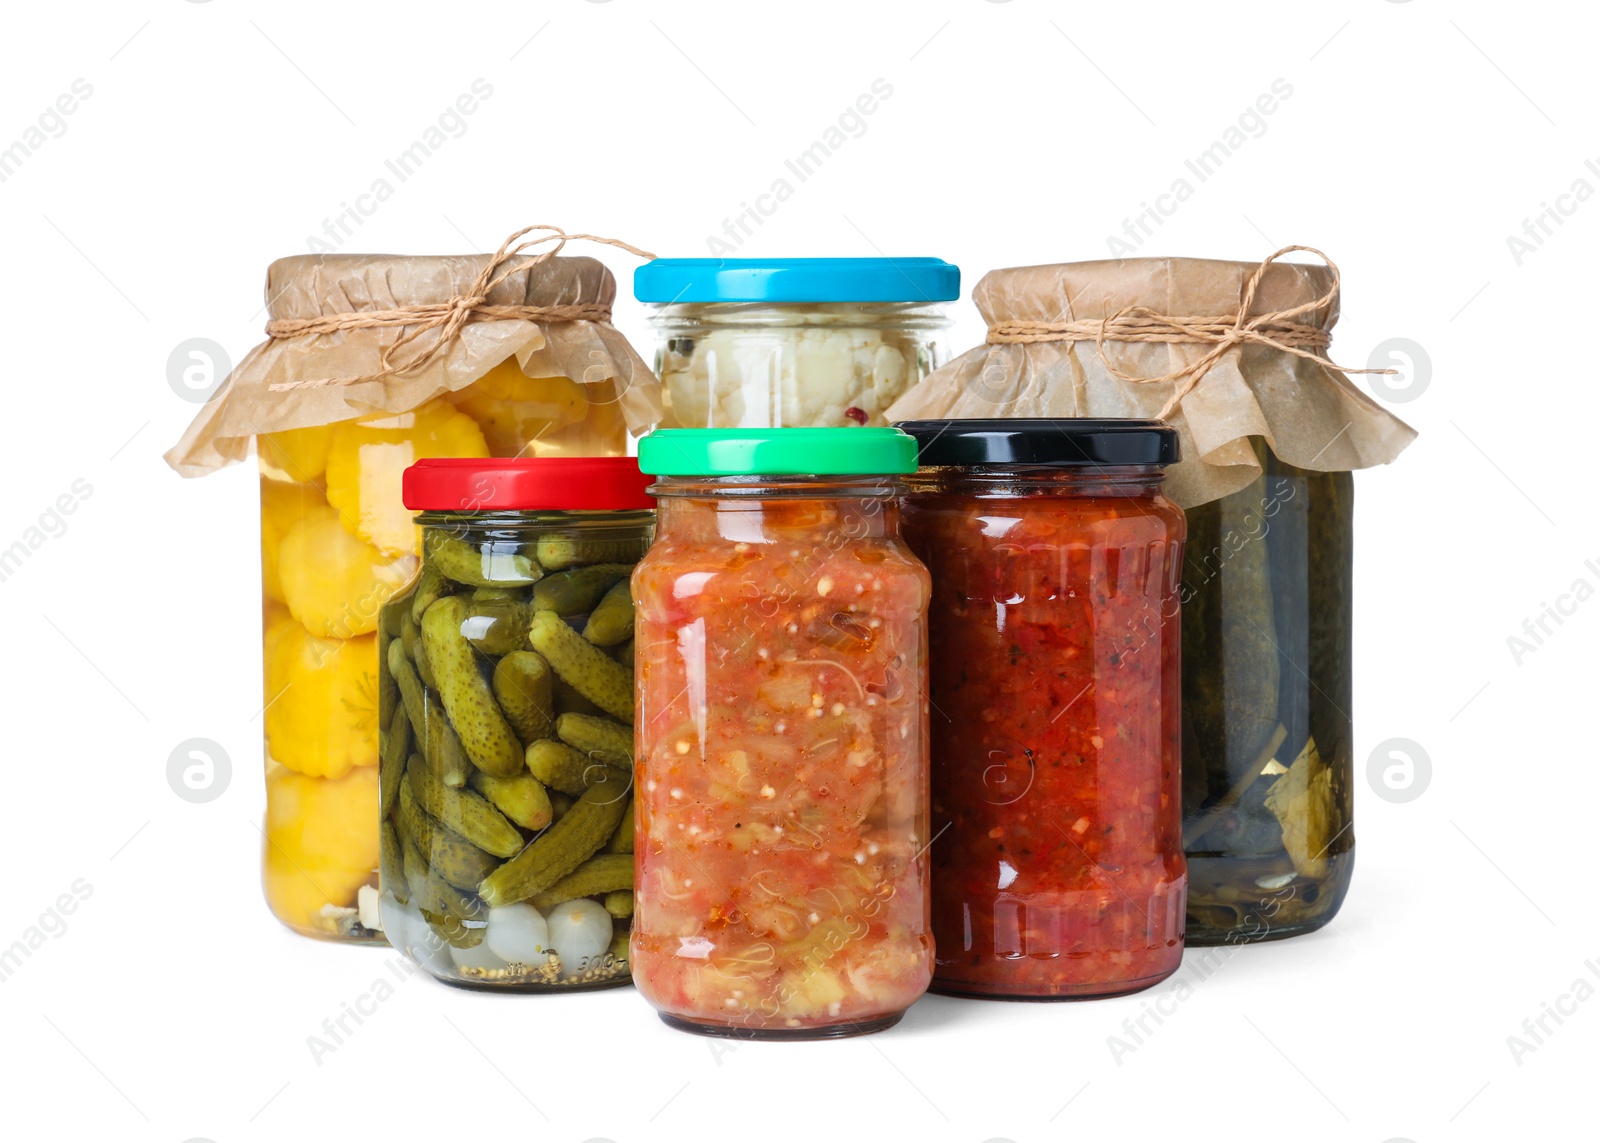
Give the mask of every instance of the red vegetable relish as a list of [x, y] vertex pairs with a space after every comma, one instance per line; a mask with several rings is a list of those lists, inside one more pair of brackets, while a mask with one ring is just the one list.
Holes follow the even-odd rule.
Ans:
[[1159, 469], [1141, 466], [1067, 469], [1029, 465], [1009, 468], [945, 469], [915, 479], [903, 513], [907, 540], [933, 574], [930, 638], [935, 990], [995, 997], [1058, 998], [1115, 994], [1146, 988], [1176, 970], [1181, 957], [1186, 886], [1181, 830], [1178, 584], [1185, 527], [1182, 511], [1159, 494]]

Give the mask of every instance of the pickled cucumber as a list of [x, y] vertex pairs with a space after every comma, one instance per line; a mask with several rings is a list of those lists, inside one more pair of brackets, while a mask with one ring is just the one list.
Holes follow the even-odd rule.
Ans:
[[419, 848], [409, 839], [401, 838], [404, 881], [410, 899], [420, 909], [440, 914], [473, 915], [479, 910], [471, 898], [436, 874], [424, 859]]
[[429, 564], [423, 564], [410, 601], [410, 616], [414, 622], [420, 622], [422, 615], [435, 600], [453, 590], [454, 584], [435, 567]]
[[379, 631], [387, 638], [399, 637], [403, 629], [403, 615], [409, 604], [403, 601], [399, 603], [392, 602], [386, 603], [380, 608], [379, 621]]
[[380, 844], [380, 887], [390, 892], [399, 903], [406, 904], [410, 898], [409, 888], [405, 873], [403, 850], [394, 826], [386, 817], [380, 824], [379, 836]]
[[608, 949], [608, 954], [616, 964], [625, 966], [628, 962], [630, 949], [630, 935], [628, 930], [624, 928], [616, 932]]
[[509, 778], [498, 778], [475, 770], [470, 780], [471, 786], [480, 793], [512, 822], [526, 829], [538, 831], [553, 821], [553, 812], [549, 795], [543, 785], [528, 772]]
[[[574, 713], [598, 715], [604, 714], [600, 708], [582, 695], [569, 683], [557, 676], [553, 678], [552, 695], [555, 713]], [[553, 728], [544, 736], [549, 737], [553, 732]]]
[[461, 630], [468, 642], [478, 651], [487, 655], [499, 657], [526, 647], [526, 632], [527, 614], [524, 605], [513, 599], [473, 599], [466, 602], [466, 614]]
[[474, 601], [499, 600], [509, 600], [525, 604], [528, 600], [528, 589], [516, 587], [477, 587], [471, 593], [470, 598]]
[[631, 636], [625, 641], [609, 648], [609, 654], [632, 673], [634, 665], [635, 642]]
[[420, 636], [419, 616], [417, 620], [410, 617], [409, 611], [401, 611], [401, 629], [399, 637], [405, 654], [414, 661], [416, 644]]
[[418, 806], [431, 817], [473, 845], [494, 856], [509, 857], [520, 851], [524, 840], [519, 830], [487, 800], [471, 790], [449, 788], [429, 772], [419, 756], [414, 756], [406, 771], [410, 790]]
[[1272, 604], [1269, 552], [1264, 538], [1249, 522], [1262, 523], [1258, 512], [1265, 481], [1261, 479], [1219, 502], [1224, 545], [1232, 551], [1232, 538], [1242, 543], [1223, 566], [1218, 585], [1223, 635], [1219, 662], [1224, 683], [1223, 715], [1226, 728], [1225, 751], [1229, 780], [1236, 781], [1248, 768], [1278, 725], [1280, 669]]
[[636, 538], [593, 539], [556, 536], [545, 536], [537, 540], [535, 550], [538, 564], [547, 571], [552, 572], [576, 566], [606, 563], [630, 563], [638, 560], [643, 553], [640, 540]]
[[472, 767], [436, 695], [426, 690], [399, 641], [390, 643], [387, 665], [391, 676], [395, 679], [416, 740], [429, 767], [447, 786], [459, 787], [465, 784]]
[[557, 717], [555, 724], [556, 734], [561, 740], [592, 759], [629, 771], [634, 763], [633, 751], [634, 742], [632, 728], [602, 716], [566, 713]]
[[475, 948], [482, 944], [487, 934], [487, 926], [484, 922], [470, 923], [457, 914], [435, 912], [423, 908], [422, 914], [432, 930], [449, 946], [460, 949]]
[[481, 770], [499, 777], [512, 777], [523, 768], [522, 748], [479, 670], [477, 654], [462, 633], [468, 602], [451, 595], [437, 600], [422, 617], [422, 641], [438, 682], [443, 705], [470, 759]]
[[607, 894], [604, 901], [604, 907], [612, 917], [620, 919], [631, 917], [634, 910], [634, 894], [632, 889], [618, 889]]
[[591, 613], [582, 632], [583, 637], [597, 646], [609, 647], [632, 637], [634, 626], [634, 605], [628, 580], [624, 579], [611, 587]]
[[619, 789], [626, 789], [630, 776], [629, 772], [592, 758], [564, 743], [543, 738], [530, 744], [526, 752], [526, 766], [533, 776], [550, 789], [577, 796], [596, 784], [608, 783]]
[[[385, 669], [378, 671], [377, 721], [380, 728], [388, 726], [392, 720], [399, 703], [398, 687]], [[387, 647], [392, 640], [380, 636], [378, 645], [381, 663], [386, 661]]]
[[516, 550], [518, 545], [506, 541], [486, 540], [476, 546], [436, 528], [428, 528], [424, 536], [424, 561], [450, 580], [477, 587], [525, 586], [537, 582], [543, 575], [540, 565], [527, 555]]
[[471, 889], [500, 865], [499, 860], [463, 839], [431, 818], [416, 804], [409, 781], [401, 787], [397, 823], [403, 841], [415, 845], [420, 853], [426, 855], [429, 868], [446, 882], [463, 889]]
[[587, 640], [553, 612], [540, 610], [535, 612], [531, 622], [529, 638], [534, 648], [543, 655], [555, 673], [605, 712], [631, 724], [634, 712], [632, 674]]
[[564, 617], [576, 616], [592, 611], [612, 587], [631, 573], [632, 565], [619, 563], [605, 563], [578, 567], [548, 575], [533, 586], [531, 598], [533, 606], [537, 609], [553, 611]]
[[549, 888], [574, 871], [596, 852], [617, 827], [628, 801], [608, 782], [586, 790], [567, 814], [531, 842], [517, 855], [484, 877], [478, 887], [479, 896], [491, 908], [523, 901]]
[[432, 691], [438, 691], [438, 683], [429, 659], [427, 645], [425, 641], [419, 637], [411, 645], [412, 658], [418, 675], [424, 685]]
[[403, 707], [397, 707], [389, 724], [380, 731], [380, 815], [387, 817], [394, 805], [411, 751], [411, 730], [409, 716]]
[[614, 854], [630, 854], [634, 852], [635, 811], [634, 802], [630, 799], [624, 815], [615, 832], [606, 845], [606, 852]]
[[547, 910], [566, 901], [625, 890], [631, 895], [634, 883], [634, 863], [631, 854], [616, 855], [606, 854], [590, 858], [572, 872], [529, 900], [532, 905], [541, 910]]
[[503, 657], [495, 666], [492, 682], [494, 696], [506, 718], [524, 745], [553, 733], [552, 674], [544, 658], [535, 651], [517, 651]]

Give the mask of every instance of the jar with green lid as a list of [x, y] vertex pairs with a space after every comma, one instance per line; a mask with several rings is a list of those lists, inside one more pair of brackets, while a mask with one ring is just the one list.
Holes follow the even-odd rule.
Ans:
[[929, 911], [927, 633], [929, 574], [901, 538], [898, 499], [917, 460], [914, 440], [892, 428], [782, 428], [765, 430], [659, 430], [640, 441], [640, 465], [655, 475], [661, 522], [656, 542], [635, 573], [638, 648], [636, 873], [640, 902], [632, 940], [635, 983], [669, 1025], [708, 1035], [761, 1039], [811, 1039], [853, 1035], [889, 1027], [927, 989], [934, 960]]
[[937, 258], [803, 258], [739, 259], [654, 259], [635, 270], [635, 296], [653, 307], [651, 323], [657, 334], [655, 365], [662, 382], [666, 409], [662, 427], [830, 427], [885, 424], [884, 410], [945, 360], [946, 304], [959, 298], [959, 269]]
[[647, 481], [632, 458], [424, 460], [404, 472], [405, 506], [421, 512], [422, 564], [417, 578], [382, 607], [378, 638], [380, 686], [397, 697], [379, 735], [380, 920], [387, 939], [437, 978], [459, 985], [529, 991], [607, 987], [629, 982], [628, 934], [633, 913], [633, 607], [629, 575], [650, 544], [654, 519]]

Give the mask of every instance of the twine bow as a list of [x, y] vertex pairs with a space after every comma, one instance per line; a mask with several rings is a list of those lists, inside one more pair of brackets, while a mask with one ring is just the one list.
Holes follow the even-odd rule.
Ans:
[[[1318, 363], [1338, 373], [1396, 374], [1393, 368], [1352, 369], [1335, 364], [1323, 352], [1332, 342], [1326, 329], [1292, 320], [1304, 314], [1327, 307], [1339, 296], [1340, 278], [1338, 267], [1322, 252], [1310, 246], [1285, 246], [1262, 261], [1245, 283], [1237, 313], [1218, 316], [1165, 315], [1144, 306], [1131, 305], [1104, 319], [1045, 322], [1020, 320], [1000, 322], [988, 328], [987, 344], [1023, 344], [1053, 341], [1095, 341], [1099, 358], [1109, 374], [1127, 383], [1178, 383], [1176, 388], [1157, 417], [1164, 421], [1205, 376], [1235, 345], [1260, 344]], [[1294, 251], [1305, 251], [1319, 257], [1333, 273], [1329, 290], [1319, 298], [1288, 309], [1247, 317], [1267, 268], [1280, 257]], [[1141, 376], [1124, 373], [1105, 354], [1107, 341], [1210, 345], [1198, 359], [1180, 368], [1158, 376]]]
[[[305, 319], [274, 319], [264, 329], [270, 339], [282, 339], [356, 329], [407, 327], [400, 337], [382, 350], [379, 372], [364, 376], [313, 378], [272, 384], [269, 389], [274, 392], [378, 380], [422, 369], [450, 347], [468, 322], [498, 320], [551, 321], [609, 321], [611, 308], [597, 303], [541, 306], [487, 304], [493, 289], [522, 267], [501, 268], [526, 249], [553, 242], [554, 246], [531, 257], [532, 264], [540, 264], [559, 254], [569, 241], [582, 240], [614, 246], [649, 260], [656, 256], [621, 240], [586, 234], [567, 234], [561, 227], [538, 225], [521, 229], [508, 237], [479, 272], [469, 289], [446, 302], [397, 307], [389, 309], [328, 315]], [[433, 329], [439, 335], [428, 348], [404, 361], [398, 361], [398, 351]], [[522, 240], [532, 231], [549, 231], [537, 238]]]

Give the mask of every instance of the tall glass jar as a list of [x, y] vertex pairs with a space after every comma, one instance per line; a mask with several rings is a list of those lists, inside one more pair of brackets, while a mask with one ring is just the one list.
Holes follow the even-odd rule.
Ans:
[[933, 574], [930, 638], [932, 720], [934, 991], [981, 997], [1038, 1000], [1116, 995], [1147, 988], [1175, 971], [1182, 957], [1186, 876], [1180, 837], [1179, 578], [1185, 530], [1183, 512], [1161, 494], [1163, 467], [1177, 461], [1176, 431], [1153, 421], [1011, 419], [901, 422], [900, 427], [919, 440], [921, 466], [904, 506], [907, 541]]
[[959, 298], [959, 269], [935, 258], [784, 258], [776, 259], [657, 259], [635, 270], [635, 297], [655, 307], [651, 322], [658, 336], [655, 365], [663, 383], [664, 427], [831, 427], [885, 424], [884, 410], [944, 360], [945, 303]]
[[668, 1024], [693, 1032], [742, 1038], [805, 1039], [845, 1036], [888, 1028], [926, 990], [932, 967], [928, 888], [926, 641], [928, 573], [902, 542], [896, 498], [916, 460], [912, 439], [888, 428], [766, 430], [662, 430], [641, 440], [640, 466], [658, 475], [659, 538], [633, 576], [638, 612], [636, 879], [640, 897], [632, 943], [635, 983]]
[[1251, 442], [1263, 475], [1240, 491], [1189, 509], [1190, 540], [1183, 580], [1184, 734], [1184, 841], [1190, 862], [1189, 943], [1208, 945], [1290, 937], [1327, 925], [1345, 898], [1353, 871], [1351, 607], [1353, 477], [1347, 471], [1309, 471], [1287, 463], [1257, 437]]
[[378, 787], [378, 727], [392, 715], [396, 695], [377, 670], [379, 606], [415, 574], [421, 553], [417, 528], [400, 495], [401, 473], [426, 457], [619, 456], [660, 418], [659, 383], [609, 320], [616, 279], [593, 258], [552, 256], [569, 238], [549, 227], [539, 240], [515, 234], [493, 255], [397, 256], [327, 253], [279, 258], [266, 274], [267, 339], [245, 355], [165, 457], [184, 476], [201, 476], [257, 454], [259, 470], [265, 798], [262, 883], [272, 914], [299, 934], [329, 940], [381, 943], [378, 889], [379, 834], [371, 806]]
[[382, 607], [376, 655], [381, 686], [398, 697], [380, 734], [379, 788], [366, 810], [377, 823], [381, 856], [379, 915], [386, 938], [438, 978], [458, 985], [523, 990], [601, 988], [629, 981], [627, 936], [633, 910], [633, 608], [629, 577], [650, 543], [653, 521], [647, 479], [631, 458], [422, 461], [405, 472], [405, 504], [421, 511], [423, 562], [417, 579]]

